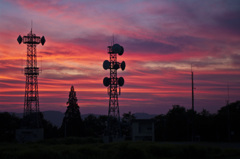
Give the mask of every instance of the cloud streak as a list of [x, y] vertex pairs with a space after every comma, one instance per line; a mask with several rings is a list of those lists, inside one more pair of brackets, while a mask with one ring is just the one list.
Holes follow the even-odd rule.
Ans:
[[188, 0], [178, 1], [93, 1], [72, 1], [57, 0], [51, 1], [5, 0], [0, 2], [0, 17], [1, 21], [0, 28], [0, 88], [0, 105], [1, 111], [8, 111], [23, 112], [25, 77], [22, 70], [25, 66], [26, 54], [26, 46], [17, 44], [16, 38], [19, 34], [26, 35], [30, 30], [30, 21], [33, 20], [33, 32], [40, 36], [46, 36], [46, 45], [37, 47], [38, 57], [38, 65], [42, 71], [39, 78], [40, 109], [65, 111], [67, 98], [71, 85], [75, 86], [82, 113], [92, 113], [100, 112], [106, 115], [108, 107], [108, 100], [107, 89], [102, 84], [102, 79], [110, 73], [102, 68], [103, 61], [109, 58], [106, 47], [111, 44], [113, 34], [115, 42], [124, 46], [125, 52], [122, 56], [118, 56], [118, 61], [125, 61], [127, 66], [125, 71], [118, 70], [118, 76], [124, 77], [126, 83], [122, 88], [122, 93], [119, 99], [121, 113], [131, 111], [164, 114], [174, 104], [179, 104], [191, 109], [191, 63], [194, 69], [196, 108], [199, 112], [204, 108], [213, 112], [217, 111], [221, 106], [225, 105], [226, 88], [229, 84], [231, 101], [239, 100], [240, 88], [240, 65], [239, 12], [239, 1], [192, 1]]

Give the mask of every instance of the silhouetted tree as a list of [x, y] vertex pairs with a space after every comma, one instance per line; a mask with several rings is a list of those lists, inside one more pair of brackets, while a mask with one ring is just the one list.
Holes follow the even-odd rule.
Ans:
[[202, 141], [216, 141], [216, 129], [215, 122], [216, 124], [215, 117], [216, 115], [214, 114], [210, 114], [207, 110], [203, 109], [200, 113], [196, 114], [195, 121], [195, 129], [200, 138], [198, 138]]
[[108, 116], [106, 115], [100, 115], [98, 118], [98, 119], [100, 123], [100, 128], [99, 135], [101, 135], [105, 134], [106, 129], [107, 125]]
[[106, 124], [108, 119], [108, 117], [104, 115], [98, 117], [98, 118], [95, 116], [91, 114], [89, 115], [85, 118], [83, 122], [84, 122], [85, 132], [86, 132], [86, 136], [97, 137], [99, 137], [103, 135], [106, 128]]
[[178, 105], [173, 105], [173, 108], [169, 110], [166, 116], [167, 122], [166, 130], [166, 134], [167, 140], [172, 141], [186, 141], [188, 138], [189, 131], [187, 115], [185, 108]]
[[44, 119], [44, 117], [42, 113], [42, 112], [39, 113], [40, 119], [41, 124], [42, 122], [42, 127], [44, 130], [44, 138], [46, 139], [50, 138], [54, 138], [58, 137], [58, 129], [57, 127], [52, 125], [52, 123]]
[[199, 113], [194, 112], [193, 113], [191, 109], [186, 111], [185, 108], [178, 105], [174, 105], [172, 109], [170, 109], [166, 115], [159, 115], [155, 117], [155, 139], [162, 141], [187, 141], [191, 140], [192, 130], [191, 130], [193, 122], [192, 119], [192, 115], [194, 114], [194, 137], [195, 141], [198, 136], [200, 141], [233, 141], [240, 142], [240, 129], [239, 125], [240, 119], [240, 101], [237, 101], [221, 108], [217, 114], [210, 114], [207, 110], [203, 110]]
[[158, 141], [165, 141], [167, 140], [166, 135], [167, 131], [166, 133], [167, 129], [166, 130], [167, 125], [166, 120], [166, 115], [161, 114], [161, 115], [154, 116], [156, 117], [154, 118], [155, 124], [155, 140]]
[[30, 113], [29, 113], [23, 116], [23, 118], [21, 120], [21, 128], [33, 129], [34, 128], [42, 128], [41, 117], [42, 113], [41, 115], [41, 112], [32, 112]]
[[122, 125], [121, 123], [122, 127], [121, 125], [122, 129], [122, 135], [126, 136], [127, 139], [131, 139], [131, 132], [132, 120], [136, 119], [136, 117], [130, 112], [128, 113], [124, 113], [122, 119]]
[[76, 91], [75, 93], [74, 88], [72, 85], [71, 90], [69, 93], [69, 98], [67, 103], [68, 105], [62, 124], [60, 132], [66, 136], [83, 136], [84, 133], [83, 124], [81, 117], [81, 116], [77, 102]]
[[15, 139], [15, 130], [19, 128], [20, 128], [21, 120], [21, 119], [17, 117], [13, 114], [12, 114], [5, 112], [4, 113], [0, 113], [0, 141], [14, 141]]
[[236, 101], [238, 102], [232, 103], [221, 108], [216, 116], [216, 120], [217, 124], [216, 123], [217, 129], [217, 140], [222, 141], [240, 141], [240, 129], [239, 125], [240, 119], [240, 101]]

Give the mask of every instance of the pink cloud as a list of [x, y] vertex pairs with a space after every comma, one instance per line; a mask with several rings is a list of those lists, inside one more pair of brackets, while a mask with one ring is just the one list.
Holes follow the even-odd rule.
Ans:
[[[8, 12], [6, 8], [0, 15], [4, 22], [0, 24], [0, 58], [0, 104], [1, 110], [22, 112], [25, 82], [25, 77], [21, 70], [25, 67], [26, 51], [26, 45], [18, 45], [16, 39], [19, 34], [26, 35], [30, 30], [30, 19], [38, 16], [34, 21], [34, 33], [45, 36], [47, 41], [45, 46], [37, 46], [38, 58], [38, 64], [43, 70], [39, 77], [40, 110], [56, 110], [65, 111], [68, 94], [71, 85], [75, 86], [80, 107], [83, 112], [107, 112], [108, 102], [107, 88], [103, 86], [102, 80], [105, 76], [109, 76], [109, 71], [105, 71], [102, 67], [102, 62], [108, 58], [107, 47], [111, 42], [113, 33], [115, 37], [115, 42], [119, 43], [125, 47], [125, 53], [118, 57], [118, 61], [125, 61], [127, 66], [125, 71], [118, 71], [118, 76], [124, 77], [126, 83], [122, 88], [122, 94], [119, 98], [120, 112], [137, 111], [141, 110], [151, 113], [160, 113], [165, 112], [174, 104], [179, 104], [190, 108], [191, 102], [191, 80], [190, 67], [192, 63], [195, 76], [197, 110], [210, 106], [211, 111], [216, 111], [222, 104], [226, 94], [225, 87], [228, 80], [231, 88], [231, 101], [239, 100], [238, 94], [240, 89], [238, 60], [239, 44], [238, 34], [234, 35], [235, 29], [232, 24], [238, 17], [235, 12], [231, 12], [232, 6], [226, 4], [228, 8], [223, 12], [222, 4], [216, 4], [216, 11], [208, 11], [209, 17], [204, 21], [205, 11], [191, 2], [186, 1], [182, 4], [175, 2], [162, 1], [140, 2], [136, 3], [128, 1], [124, 3], [116, 2], [109, 3], [96, 1], [88, 2], [73, 2], [63, 3], [59, 1], [5, 1], [11, 8], [12, 12]], [[204, 2], [201, 6], [213, 5], [212, 2]], [[229, 25], [220, 25], [227, 21], [230, 21]], [[14, 10], [21, 11], [17, 15]]]

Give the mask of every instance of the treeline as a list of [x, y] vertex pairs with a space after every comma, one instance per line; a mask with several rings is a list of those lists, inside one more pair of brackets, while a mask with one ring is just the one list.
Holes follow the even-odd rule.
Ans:
[[[167, 114], [158, 115], [154, 118], [155, 126], [155, 141], [202, 141], [225, 142], [229, 141], [232, 142], [240, 142], [240, 101], [237, 101], [221, 108], [216, 114], [210, 114], [207, 110], [203, 110], [198, 113], [191, 110], [186, 110], [184, 106], [175, 105], [169, 110]], [[16, 129], [20, 128], [21, 124], [21, 119], [10, 113], [5, 112], [0, 114], [0, 141], [9, 142], [15, 141], [15, 133]], [[90, 115], [82, 121], [83, 127], [83, 133], [78, 137], [102, 137], [105, 133], [107, 121], [107, 116], [103, 115], [97, 117], [93, 115]], [[64, 137], [63, 128], [58, 128], [50, 123], [50, 122], [44, 119], [42, 113], [41, 116], [42, 126], [44, 129], [44, 139], [55, 138], [59, 138]], [[125, 139], [131, 140], [131, 123], [135, 116], [131, 112], [123, 114], [121, 120], [121, 124], [122, 134], [127, 138]]]
[[174, 105], [172, 109], [170, 109], [166, 115], [159, 115], [155, 117], [155, 136], [156, 140], [161, 141], [202, 141], [225, 142], [240, 142], [240, 101], [237, 101], [221, 108], [216, 114], [211, 114], [205, 109], [198, 113], [191, 110], [186, 110], [185, 108], [178, 105]]

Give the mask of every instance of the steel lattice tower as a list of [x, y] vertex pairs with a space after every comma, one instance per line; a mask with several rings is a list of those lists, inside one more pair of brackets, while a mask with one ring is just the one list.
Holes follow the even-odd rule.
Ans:
[[27, 44], [27, 54], [26, 67], [24, 68], [24, 72], [26, 76], [25, 92], [24, 105], [24, 118], [27, 118], [24, 124], [25, 127], [40, 127], [39, 118], [38, 120], [39, 110], [39, 102], [38, 85], [38, 81], [39, 69], [37, 66], [37, 58], [36, 45], [40, 43], [44, 46], [45, 41], [45, 37], [43, 35], [42, 38], [41, 38], [32, 33], [32, 28], [30, 32], [30, 33], [25, 36], [21, 37], [21, 34], [17, 39], [20, 45], [22, 41], [24, 43], [22, 44]]
[[[124, 60], [122, 63], [117, 62], [117, 54], [122, 55], [124, 51], [123, 47], [118, 44], [114, 44], [113, 46], [108, 46], [108, 53], [110, 56], [110, 61], [106, 60], [104, 61], [103, 66], [103, 67], [105, 70], [110, 69], [110, 78], [106, 77], [104, 78], [103, 83], [104, 85], [108, 87], [109, 101], [108, 117], [107, 134], [110, 136], [114, 136], [116, 137], [121, 135], [120, 118], [119, 108], [118, 95], [120, 95], [120, 86], [123, 86], [124, 84], [124, 80], [122, 77], [118, 78], [117, 75], [117, 70], [121, 67], [122, 70], [126, 69], [125, 68], [125, 64]], [[118, 90], [119, 87], [119, 92]]]

